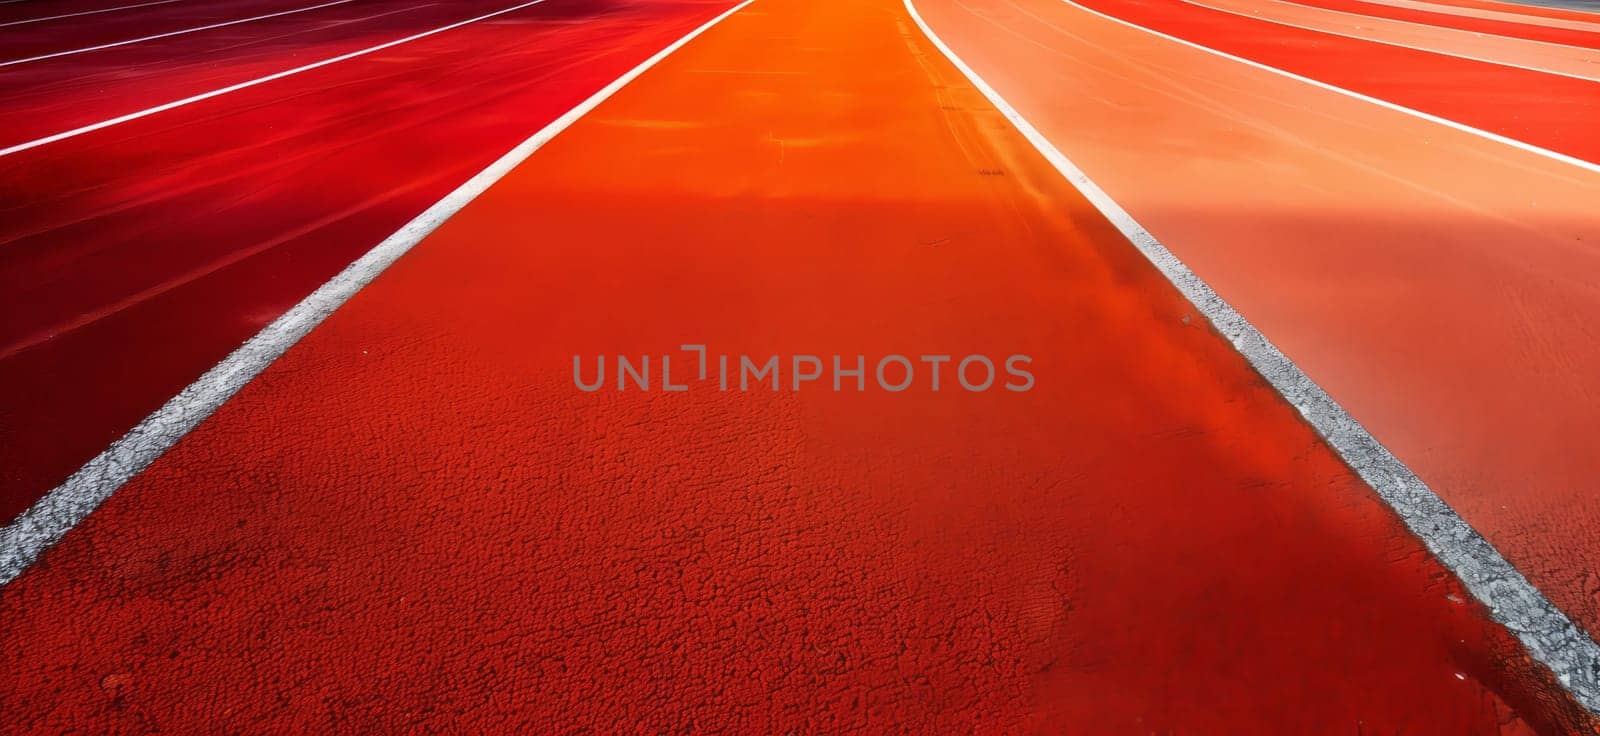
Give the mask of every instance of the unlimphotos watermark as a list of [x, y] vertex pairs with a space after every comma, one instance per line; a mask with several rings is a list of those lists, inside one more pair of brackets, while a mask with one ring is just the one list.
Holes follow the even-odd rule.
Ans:
[[[914, 358], [894, 353], [869, 361], [867, 356], [795, 354], [789, 356], [771, 355], [756, 358], [746, 355], [710, 354], [704, 344], [683, 344], [679, 358], [692, 354], [685, 371], [674, 377], [672, 354], [628, 356], [596, 355], [590, 368], [583, 356], [573, 355], [573, 382], [580, 391], [593, 392], [603, 389], [678, 392], [688, 391], [692, 385], [707, 385], [714, 380], [718, 391], [783, 390], [797, 392], [809, 384], [812, 390], [866, 391], [870, 382], [886, 392], [901, 392], [916, 386], [939, 392], [955, 386], [969, 392], [984, 392], [998, 387], [1011, 392], [1029, 392], [1035, 385], [1030, 356], [1015, 353], [998, 362], [985, 355], [920, 354]], [[607, 357], [614, 357], [608, 368]]]

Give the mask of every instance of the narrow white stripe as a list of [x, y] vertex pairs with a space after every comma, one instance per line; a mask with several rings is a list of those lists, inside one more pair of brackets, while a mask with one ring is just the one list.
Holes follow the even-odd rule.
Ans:
[[[1600, 24], [1583, 20], [1558, 18], [1517, 11], [1499, 11], [1408, 0], [1360, 0], [1368, 3], [1418, 11], [1516, 24], [1531, 25], [1583, 32], [1600, 32]], [[1564, 10], [1570, 12], [1593, 12], [1570, 7], [1532, 4], [1523, 7]], [[1503, 4], [1510, 8], [1516, 5], [1516, 0]]]
[[10, 582], [123, 485], [157, 459], [281, 355], [434, 230], [564, 130], [656, 64], [726, 18], [755, 2], [746, 0], [696, 28], [611, 82], [521, 143], [404, 226], [262, 330], [29, 508], [0, 532], [0, 587]]
[[928, 39], [982, 92], [1004, 117], [1139, 250], [1211, 323], [1360, 476], [1444, 565], [1456, 574], [1494, 619], [1516, 635], [1532, 656], [1550, 668], [1583, 707], [1600, 716], [1600, 647], [1558, 610], [1489, 543], [1266, 338], [1102, 190], [947, 46], [922, 18], [910, 0], [903, 0], [909, 13]]
[[366, 55], [414, 41], [487, 19], [514, 12], [541, 3], [546, 0], [532, 0], [520, 4], [373, 46], [221, 88], [198, 94], [178, 100], [5, 148], [0, 150], [0, 157], [16, 153], [188, 105]]
[[120, 6], [96, 10], [79, 12], [0, 23], [0, 27], [5, 27], [35, 23], [68, 18], [99, 14], [151, 6], [167, 4], [181, 1], [179, 0], [158, 0], [151, 2]]
[[305, 12], [345, 4], [355, 0], [335, 0], [326, 3], [202, 26], [192, 27], [164, 33], [110, 43], [1, 62], [0, 67], [4, 67], [129, 45], [230, 26]]
[[[1180, 0], [1185, 3], [1196, 7], [1258, 21], [1356, 40], [1496, 65], [1592, 82], [1600, 81], [1600, 65], [1594, 75], [1579, 74], [1538, 67], [1524, 65], [1487, 57], [1483, 57], [1435, 48], [1416, 46], [1369, 36], [1362, 36], [1313, 26], [1309, 26], [1269, 17], [1215, 6], [1194, 0]], [[1393, 23], [1406, 23], [1375, 17], [1371, 20]]]
[[1060, 0], [1086, 12], [1149, 34], [1255, 68], [1302, 82], [1326, 90], [1419, 118], [1593, 172], [1600, 173], [1600, 164], [1571, 156], [1424, 112], [1349, 90], [1199, 44], [1182, 38], [1144, 27], [1087, 7], [1071, 0]]
[[[1538, 40], [1500, 33], [1469, 30], [1419, 21], [1395, 19], [1387, 17], [1333, 9], [1294, 0], [1272, 0], [1278, 3], [1312, 9], [1330, 13], [1349, 16], [1353, 18], [1407, 24], [1432, 29], [1451, 31], [1482, 37], [1500, 38], [1557, 49], [1575, 49], [1585, 51], [1595, 50], [1588, 47], [1561, 43], [1552, 41]], [[1372, 4], [1371, 0], [1356, 0]]]

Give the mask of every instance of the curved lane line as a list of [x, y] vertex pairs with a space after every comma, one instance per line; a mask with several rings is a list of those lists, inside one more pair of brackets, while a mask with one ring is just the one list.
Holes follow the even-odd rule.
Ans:
[[[1357, 35], [1328, 28], [1302, 24], [1258, 14], [1208, 4], [1199, 0], [1180, 0], [1186, 4], [1205, 9], [1253, 20], [1356, 40], [1483, 63], [1593, 82], [1600, 82], [1600, 64], [1596, 64], [1593, 72], [1577, 73], [1517, 63], [1485, 56], [1478, 56], [1434, 47], [1418, 46], [1381, 38], [1375, 35]], [[1407, 22], [1372, 17], [1373, 22], [1385, 22], [1425, 28], [1446, 29]], [[1356, 14], [1318, 8], [1312, 8], [1328, 13], [1334, 13], [1360, 18], [1366, 18]], [[1510, 41], [1523, 41], [1521, 39], [1499, 36]], [[1579, 47], [1563, 46], [1566, 48], [1584, 50]], [[1530, 43], [1544, 44], [1537, 41], [1526, 41]], [[1313, 7], [1290, 3], [1299, 7]]]
[[1579, 31], [1600, 33], [1600, 22], [1596, 22], [1514, 12], [1483, 9], [1452, 5], [1446, 5], [1415, 0], [1360, 0], [1365, 2], [1399, 8], [1471, 18]]
[[134, 44], [208, 30], [300, 13], [349, 3], [355, 0], [335, 0], [326, 3], [218, 23], [194, 27], [116, 42], [0, 62], [0, 68]]

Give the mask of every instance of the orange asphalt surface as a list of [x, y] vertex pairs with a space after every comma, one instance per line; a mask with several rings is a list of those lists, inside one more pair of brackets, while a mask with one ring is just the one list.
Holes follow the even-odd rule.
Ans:
[[[0, 592], [0, 703], [6, 728], [20, 732], [655, 731], [1503, 734], [1596, 732], [1589, 720], [1206, 321], [930, 44], [897, 0], [757, 0], [653, 68], [553, 140], [350, 301]], [[1600, 175], [1159, 39], [1056, 0], [916, 0], [930, 24], [1118, 201], [1265, 332], [1583, 624], [1600, 622], [1587, 483], [1599, 469], [1594, 327]], [[867, 355], [867, 390], [813, 385], [741, 392], [690, 379], [684, 393], [574, 387], [572, 356], [674, 354], [687, 342], [727, 356]], [[920, 380], [902, 394], [872, 386], [872, 360], [889, 353], [1032, 355], [1033, 390], [972, 392]]]

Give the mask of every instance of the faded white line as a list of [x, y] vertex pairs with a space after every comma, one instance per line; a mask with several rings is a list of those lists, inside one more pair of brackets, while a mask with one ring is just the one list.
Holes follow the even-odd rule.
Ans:
[[0, 68], [135, 44], [208, 30], [301, 13], [348, 3], [355, 0], [335, 0], [327, 3], [207, 25], [193, 27], [116, 42], [0, 62]]
[[0, 157], [13, 154], [185, 106], [373, 53], [540, 4], [546, 0], [530, 0], [530, 1], [380, 44], [232, 85], [202, 93], [41, 138], [0, 149]]
[[1600, 164], [1558, 152], [1421, 111], [1330, 84], [1212, 48], [1175, 36], [1139, 25], [1085, 6], [1071, 0], [1059, 0], [1094, 15], [1143, 32], [1249, 66], [1382, 107], [1410, 115], [1574, 166], [1600, 174]]
[[[1436, 48], [1417, 46], [1379, 38], [1371, 35], [1357, 35], [1324, 28], [1300, 24], [1255, 13], [1248, 13], [1192, 0], [1179, 0], [1186, 4], [1205, 9], [1263, 22], [1356, 40], [1496, 65], [1592, 82], [1600, 81], [1600, 67], [1592, 76], [1515, 63], [1490, 57], [1484, 57]], [[1371, 20], [1410, 25], [1421, 25], [1379, 18]]]
[[0, 27], [7, 27], [69, 18], [100, 14], [172, 3], [181, 0], [155, 0], [157, 1], [113, 7], [95, 10], [64, 14], [0, 23]]
[[34, 504], [0, 532], [0, 587], [12, 581], [110, 496], [179, 441], [256, 376], [404, 254], [549, 141], [656, 64], [726, 18], [755, 2], [746, 0], [681, 37], [608, 84], [521, 143], [383, 241], [261, 331]]
[[[952, 50], [922, 18], [910, 0], [903, 0], [909, 13], [930, 41], [982, 92], [1004, 117], [1139, 250], [1307, 421], [1340, 457], [1360, 476], [1488, 610], [1491, 616], [1515, 635], [1533, 657], [1551, 669], [1561, 683], [1585, 709], [1600, 716], [1600, 647], [1550, 602], [1487, 541], [1289, 359], [1076, 166]], [[1137, 28], [1133, 24], [1095, 13]]]

